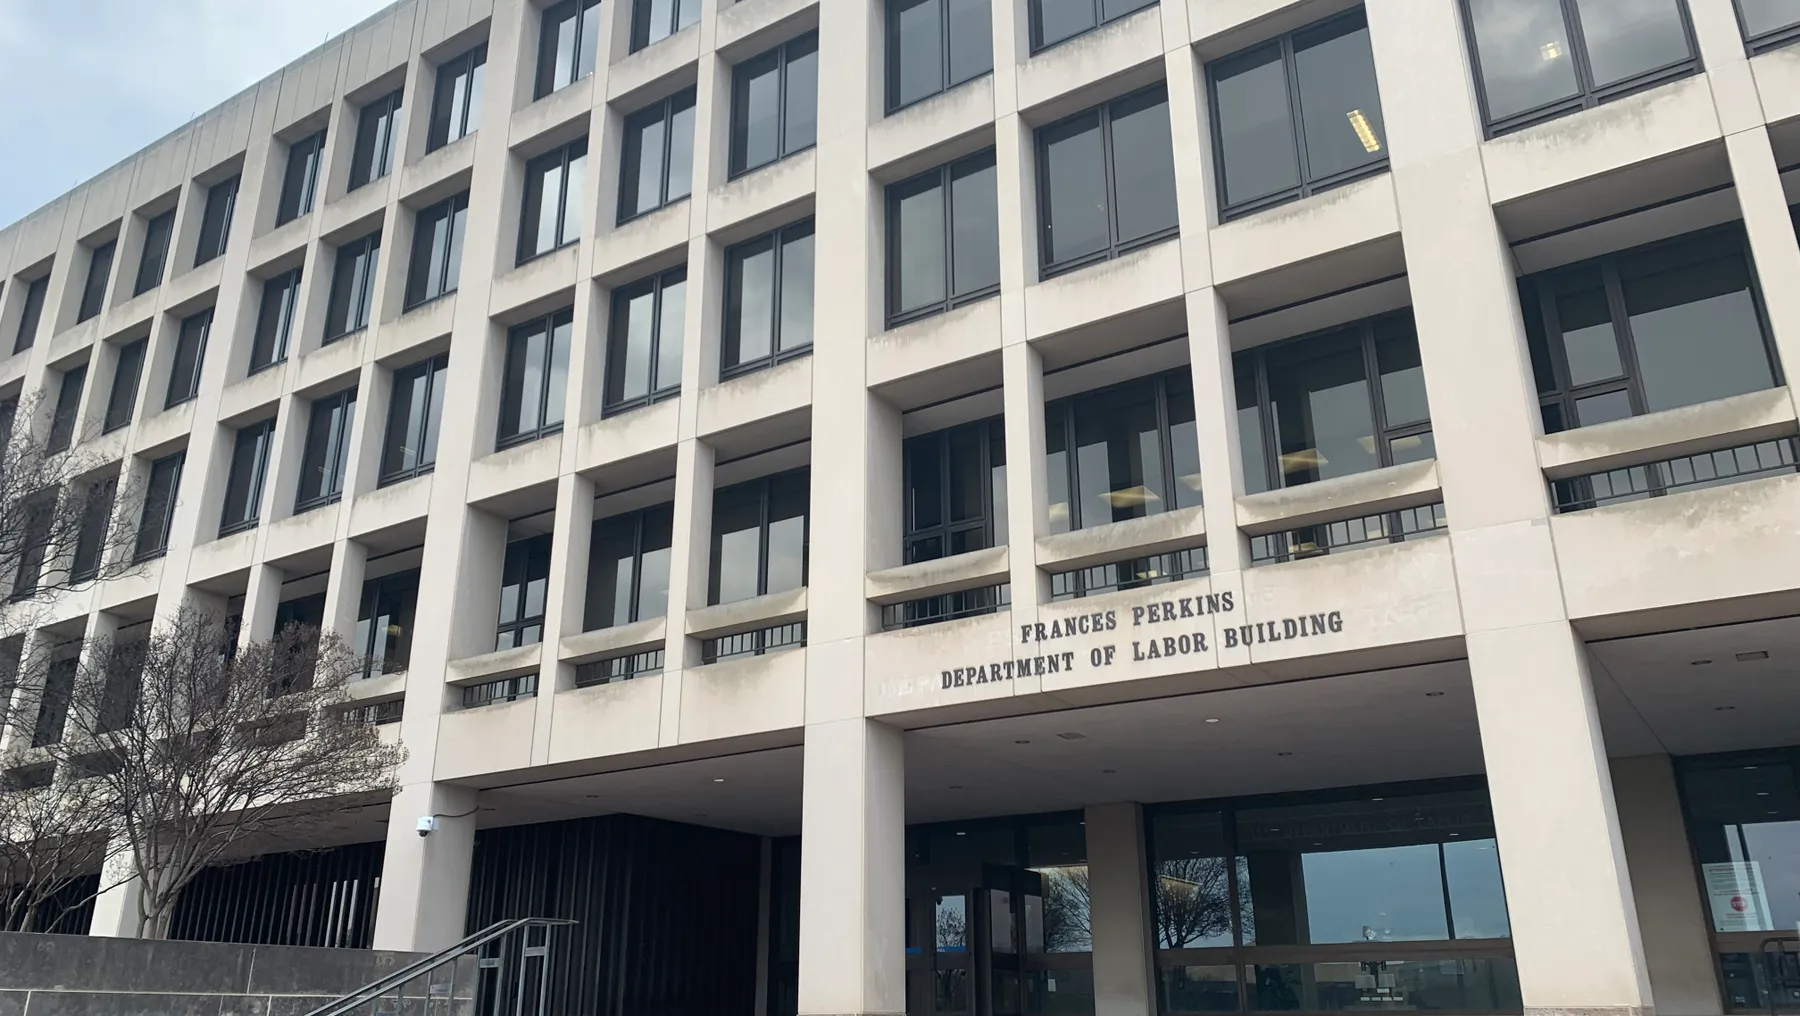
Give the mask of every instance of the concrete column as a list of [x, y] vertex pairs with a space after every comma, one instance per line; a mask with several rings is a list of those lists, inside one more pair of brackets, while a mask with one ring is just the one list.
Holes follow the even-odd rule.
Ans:
[[1635, 892], [1645, 958], [1656, 1011], [1660, 1013], [1717, 1016], [1723, 1009], [1705, 908], [1679, 800], [1672, 761], [1666, 754], [1610, 759], [1621, 831]]
[[560, 690], [574, 687], [574, 666], [558, 662], [558, 647], [563, 637], [580, 632], [595, 501], [594, 481], [571, 472], [562, 475], [558, 484], [555, 513], [558, 524], [552, 546], [540, 664], [538, 694], [535, 701], [537, 719], [533, 727], [532, 760], [535, 765], [547, 765], [550, 759], [552, 719]]
[[[416, 783], [405, 786], [392, 799], [373, 948], [435, 952], [464, 938], [478, 795], [476, 790], [437, 783]], [[421, 838], [416, 827], [421, 817], [436, 817], [437, 830]]]
[[[354, 639], [359, 618], [368, 557], [367, 546], [354, 540], [339, 540], [334, 547], [330, 566], [323, 617], [323, 627], [338, 632], [346, 641]], [[362, 652], [364, 647], [352, 646], [353, 651]]]
[[267, 640], [275, 634], [276, 617], [280, 602], [281, 589], [284, 579], [282, 569], [266, 564], [256, 564], [250, 568], [238, 638], [239, 645], [244, 646], [254, 641]]
[[109, 853], [102, 867], [100, 882], [101, 893], [95, 898], [89, 936], [137, 938], [139, 925], [139, 903], [142, 893], [142, 882], [136, 877], [133, 855], [129, 842], [116, 837], [109, 845]]
[[1759, 124], [1726, 137], [1726, 148], [1761, 290], [1779, 358], [1793, 394], [1794, 372], [1800, 369], [1800, 249], [1767, 128]]
[[857, 717], [807, 725], [804, 764], [798, 1010], [802, 1016], [881, 1016], [904, 1013], [904, 742], [900, 730]]
[[1248, 560], [1247, 542], [1238, 532], [1234, 501], [1245, 489], [1240, 440], [1237, 423], [1235, 382], [1226, 307], [1215, 289], [1208, 286], [1188, 292], [1187, 303], [1190, 365], [1196, 410], [1196, 431], [1202, 470], [1202, 492], [1207, 527], [1210, 568], [1217, 581], [1246, 568]]
[[1049, 532], [1042, 359], [1037, 350], [1023, 341], [1003, 347], [1003, 395], [1005, 404], [1009, 551], [1011, 562], [1011, 595], [1016, 624], [1031, 623], [1036, 606], [1050, 601], [1051, 596], [1049, 575], [1038, 568], [1035, 559], [1035, 537]]
[[1156, 1003], [1147, 863], [1141, 809], [1134, 803], [1119, 803], [1087, 807], [1085, 812], [1095, 1008], [1095, 1016], [1144, 1016], [1155, 1011]]

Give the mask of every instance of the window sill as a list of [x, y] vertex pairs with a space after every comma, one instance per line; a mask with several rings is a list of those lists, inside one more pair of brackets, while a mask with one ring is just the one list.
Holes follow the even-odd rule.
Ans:
[[1035, 57], [1092, 34], [1108, 26], [1125, 20], [1143, 11], [1155, 9], [1160, 6], [1160, 0], [1151, 3], [1108, 19], [1099, 21], [1094, 25], [1076, 33], [1048, 43], [1042, 43], [1035, 38], [1037, 32], [1032, 30], [1030, 56]]
[[1746, 40], [1746, 53], [1751, 56], [1760, 55], [1795, 43], [1800, 41], [1800, 22], [1795, 24]]
[[366, 323], [333, 335], [326, 335], [321, 342], [321, 348], [328, 347], [348, 338], [364, 333], [370, 326]]
[[104, 425], [100, 433], [102, 437], [112, 434], [125, 429], [130, 425], [130, 420], [118, 423]]
[[539, 93], [534, 86], [532, 102], [526, 108], [550, 98], [568, 89], [591, 79], [593, 75], [592, 70], [590, 72], [567, 82], [560, 84], [549, 90]]
[[886, 105], [884, 109], [884, 118], [894, 116], [937, 98], [951, 93], [965, 86], [993, 76], [994, 70], [990, 67], [982, 72], [960, 81], [950, 83], [936, 91], [897, 105]]
[[1626, 81], [1510, 116], [1502, 120], [1487, 122], [1486, 136], [1492, 140], [1607, 104], [1662, 85], [1694, 76], [1702, 71], [1698, 58], [1690, 58], [1662, 68], [1652, 70]]
[[1003, 545], [868, 573], [865, 577], [865, 596], [869, 601], [883, 606], [989, 586], [1007, 581], [1010, 573], [1010, 550]]
[[1389, 159], [1381, 158], [1361, 167], [1277, 193], [1246, 201], [1234, 206], [1220, 205], [1219, 220], [1221, 224], [1248, 218], [1265, 211], [1328, 192], [1337, 188], [1381, 175], [1390, 171]]
[[132, 565], [143, 564], [163, 558], [167, 555], [168, 549], [166, 545], [153, 550], [139, 551], [135, 552], [132, 558]]
[[416, 302], [405, 305], [402, 309], [402, 316], [424, 309], [456, 295], [458, 289], [450, 289], [432, 296], [427, 297]]
[[[473, 128], [466, 133], [457, 137], [448, 138], [440, 144], [426, 148], [419, 161], [423, 161], [423, 158], [428, 157], [435, 153], [451, 147], [465, 138], [473, 136], [478, 132], [480, 128]], [[416, 162], [408, 165], [416, 165]]]
[[1196, 547], [1206, 542], [1207, 534], [1203, 507], [1197, 505], [1153, 515], [1037, 537], [1033, 549], [1035, 564], [1048, 571], [1065, 572]]
[[761, 170], [775, 166], [793, 157], [815, 150], [817, 146], [815, 143], [787, 152], [767, 161], [755, 165], [733, 170], [728, 173], [727, 182], [733, 182], [752, 175]]
[[380, 477], [377, 482], [377, 489], [397, 485], [406, 481], [420, 477], [430, 475], [435, 471], [435, 462], [416, 467], [412, 469], [394, 473]]
[[260, 365], [252, 365], [248, 370], [246, 374], [246, 378], [255, 376], [269, 370], [287, 363], [287, 357], [285, 355]]
[[1040, 282], [1068, 274], [1089, 266], [1117, 259], [1133, 252], [1179, 237], [1181, 229], [1177, 225], [1135, 240], [1060, 263], [1040, 265]]
[[956, 309], [1000, 295], [1000, 284], [996, 284], [967, 295], [955, 297], [947, 301], [889, 316], [886, 321], [885, 330], [892, 330], [935, 316], [945, 314]]
[[722, 383], [752, 374], [811, 355], [814, 347], [809, 343], [808, 345], [766, 356], [720, 369], [720, 382]]
[[193, 402], [197, 397], [197, 393], [191, 393], [177, 398], [170, 399], [165, 401], [165, 411], [174, 409], [179, 406]]
[[228, 525], [221, 525], [217, 538], [222, 539], [256, 529], [260, 523], [260, 519], [251, 519], [245, 521], [232, 523]]
[[1398, 465], [1378, 468], [1351, 475], [1329, 478], [1236, 498], [1234, 513], [1240, 529], [1248, 536], [1263, 536], [1292, 529], [1426, 506], [1444, 500], [1435, 458]]
[[532, 431], [496, 438], [495, 448], [496, 452], [534, 442], [538, 440], [560, 434], [563, 430], [562, 423]]
[[521, 255], [515, 262], [515, 270], [549, 257], [565, 249], [579, 245], [581, 238], [577, 237], [566, 241], [554, 247], [527, 255]]
[[603, 406], [601, 416], [605, 419], [624, 414], [678, 397], [681, 393], [679, 386], [649, 395], [618, 403]]
[[342, 499], [342, 492], [334, 493], [302, 502], [296, 502], [293, 513], [296, 517], [317, 509], [340, 503]]
[[687, 202], [691, 199], [691, 193], [666, 201], [659, 205], [627, 214], [621, 213], [615, 225], [619, 227], [623, 227], [632, 222], [648, 217], [659, 211]]

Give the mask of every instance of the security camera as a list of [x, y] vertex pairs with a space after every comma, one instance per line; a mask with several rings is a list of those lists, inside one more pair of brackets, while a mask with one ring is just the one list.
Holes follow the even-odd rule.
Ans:
[[428, 836], [438, 828], [438, 821], [436, 817], [427, 815], [419, 817], [416, 824], [416, 830], [421, 838]]

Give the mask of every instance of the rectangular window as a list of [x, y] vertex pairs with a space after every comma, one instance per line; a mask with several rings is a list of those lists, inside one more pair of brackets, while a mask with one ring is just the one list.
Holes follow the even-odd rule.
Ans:
[[1219, 167], [1221, 215], [1228, 219], [1383, 171], [1389, 160], [1365, 13], [1357, 9], [1207, 65], [1214, 124], [1215, 159]]
[[527, 165], [517, 260], [521, 263], [580, 239], [587, 149], [587, 138], [582, 138], [532, 161]]
[[71, 579], [78, 582], [88, 581], [98, 576], [102, 566], [104, 553], [111, 526], [111, 518], [117, 490], [117, 477], [110, 478], [87, 485], [80, 497], [80, 523], [70, 569]]
[[495, 650], [499, 651], [538, 644], [542, 641], [553, 535], [545, 534], [510, 542], [505, 551]]
[[280, 226], [310, 212], [313, 206], [326, 134], [323, 129], [314, 134], [294, 142], [288, 148], [285, 173], [277, 210], [276, 225]]
[[229, 470], [219, 533], [221, 537], [255, 527], [260, 519], [260, 508], [270, 449], [272, 444], [275, 421], [271, 419], [241, 428], [236, 434]]
[[34, 344], [47, 292], [48, 274], [44, 276], [26, 283], [26, 294], [18, 331], [15, 340], [14, 355], [31, 348]]
[[803, 648], [806, 644], [806, 621], [799, 621], [788, 624], [701, 641], [702, 664], [709, 665], [732, 659], [738, 659]]
[[426, 153], [434, 151], [477, 130], [479, 126], [480, 110], [487, 47], [484, 43], [460, 55], [445, 61], [438, 67], [431, 119], [428, 129]]
[[104, 308], [104, 301], [116, 249], [116, 241], [109, 241], [91, 249], [89, 269], [78, 309], [77, 322], [83, 322], [97, 316]]
[[[903, 451], [904, 561], [910, 565], [1007, 544], [1007, 505], [1004, 424], [1002, 417], [994, 418], [907, 439]], [[895, 604], [892, 617], [884, 617], [884, 626], [901, 627], [992, 611], [1002, 602], [999, 587], [986, 587]]]
[[709, 576], [709, 604], [721, 604], [801, 588], [807, 580], [809, 472], [804, 468], [728, 487], [715, 493]]
[[461, 703], [464, 708], [476, 708], [499, 702], [513, 702], [521, 699], [535, 697], [537, 690], [538, 674], [528, 674], [520, 676], [463, 687]]
[[685, 318], [686, 267], [682, 267], [614, 290], [609, 334], [603, 416], [621, 412], [680, 394]]
[[357, 399], [357, 389], [351, 389], [313, 401], [303, 453], [295, 509], [295, 513], [338, 501], [342, 496], [345, 470]]
[[721, 377], [732, 377], [810, 352], [813, 335], [814, 262], [814, 223], [809, 219], [727, 249], [725, 317], [721, 354]]
[[149, 339], [143, 338], [122, 346], [119, 351], [103, 424], [102, 433], [109, 433], [127, 426], [131, 423], [137, 400]]
[[596, 60], [600, 18], [600, 0], [564, 0], [545, 9], [542, 15], [538, 65], [534, 99], [540, 99], [592, 74]]
[[31, 741], [33, 749], [60, 743], [63, 738], [78, 676], [79, 662], [78, 657], [71, 655], [53, 661], [48, 667], [41, 693]]
[[992, 16], [990, 0], [887, 0], [886, 45], [887, 73], [886, 100], [889, 113], [993, 71]]
[[1093, 30], [1104, 24], [1155, 4], [1158, 0], [1030, 0], [1030, 23], [1032, 44], [1034, 52], [1053, 46]]
[[687, 196], [691, 191], [693, 142], [695, 114], [695, 88], [688, 88], [626, 118], [622, 166], [619, 219], [621, 223]]
[[172, 237], [176, 212], [172, 209], [147, 220], [145, 239], [134, 287], [134, 296], [150, 291], [162, 283], [168, 252]]
[[249, 373], [255, 373], [286, 360], [299, 296], [302, 268], [296, 267], [265, 282], [250, 356]]
[[1741, 28], [1749, 52], [1755, 54], [1786, 45], [1800, 39], [1800, 0], [1735, 0]]
[[223, 255], [226, 249], [242, 176], [234, 175], [228, 179], [209, 187], [197, 247], [195, 263], [196, 267]]
[[16, 600], [30, 597], [37, 593], [45, 562], [48, 557], [60, 499], [58, 491], [53, 489], [26, 496], [20, 500], [15, 510], [20, 521], [18, 531], [18, 558], [12, 585], [12, 598]]
[[633, 0], [633, 9], [630, 50], [635, 52], [672, 35], [697, 22], [700, 14], [701, 0]]
[[46, 452], [54, 454], [68, 449], [73, 442], [88, 368], [86, 362], [72, 367], [61, 375], [58, 397], [47, 439]]
[[433, 470], [448, 362], [447, 353], [396, 371], [384, 444], [379, 484], [385, 485], [426, 473]]
[[460, 264], [466, 232], [469, 193], [465, 191], [417, 213], [405, 300], [407, 309], [456, 291], [459, 283]]
[[1175, 235], [1178, 229], [1172, 146], [1165, 85], [1158, 85], [1070, 117], [1036, 132], [1041, 226], [1041, 262], [1045, 276], [1116, 256], [1149, 243]]
[[396, 130], [403, 99], [403, 89], [396, 90], [363, 106], [359, 113], [358, 127], [347, 190], [355, 190], [373, 181], [387, 176], [392, 167]]
[[327, 344], [368, 326], [379, 260], [381, 233], [377, 232], [338, 247], [326, 317], [323, 343]]
[[152, 463], [146, 488], [144, 502], [134, 548], [134, 561], [142, 561], [160, 556], [166, 552], [178, 499], [185, 452], [179, 452]]
[[1539, 123], [1697, 72], [1700, 64], [1684, 0], [1643, 0], [1627, 4], [1615, 0], [1463, 0], [1479, 94], [1490, 136]]
[[816, 143], [818, 86], [818, 33], [814, 31], [738, 65], [734, 70], [731, 124], [730, 174], [734, 177], [812, 147]]
[[673, 505], [664, 505], [597, 521], [593, 524], [584, 615], [584, 630], [593, 631], [666, 616], [673, 520]]
[[627, 681], [638, 677], [655, 675], [664, 672], [664, 649], [652, 649], [624, 656], [604, 659], [577, 665], [574, 678], [576, 688], [582, 688]]
[[195, 398], [199, 389], [206, 350], [214, 309], [208, 308], [181, 321], [174, 353], [165, 404], [166, 409]]
[[365, 678], [406, 672], [409, 663], [411, 639], [418, 592], [419, 570], [413, 570], [364, 581], [355, 639], [354, 648], [364, 662], [361, 676]]
[[564, 400], [567, 382], [567, 363], [572, 331], [572, 308], [565, 308], [548, 316], [513, 328], [509, 334], [504, 369], [501, 410], [497, 444], [501, 447], [536, 439], [560, 431], [564, 420]]
[[955, 161], [888, 187], [886, 197], [888, 286], [887, 315], [889, 327], [944, 311], [999, 292], [998, 214], [995, 153], [990, 150]]
[[1200, 505], [1201, 481], [1190, 372], [1184, 368], [1065, 398], [1046, 405], [1046, 457], [1051, 532], [1069, 532]]

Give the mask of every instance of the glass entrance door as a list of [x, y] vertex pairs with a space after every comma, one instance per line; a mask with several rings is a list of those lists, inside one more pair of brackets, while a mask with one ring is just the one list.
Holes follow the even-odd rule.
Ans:
[[977, 1016], [976, 967], [972, 938], [971, 912], [975, 891], [943, 892], [934, 890], [908, 900], [907, 959], [907, 1011], [910, 1016]]

